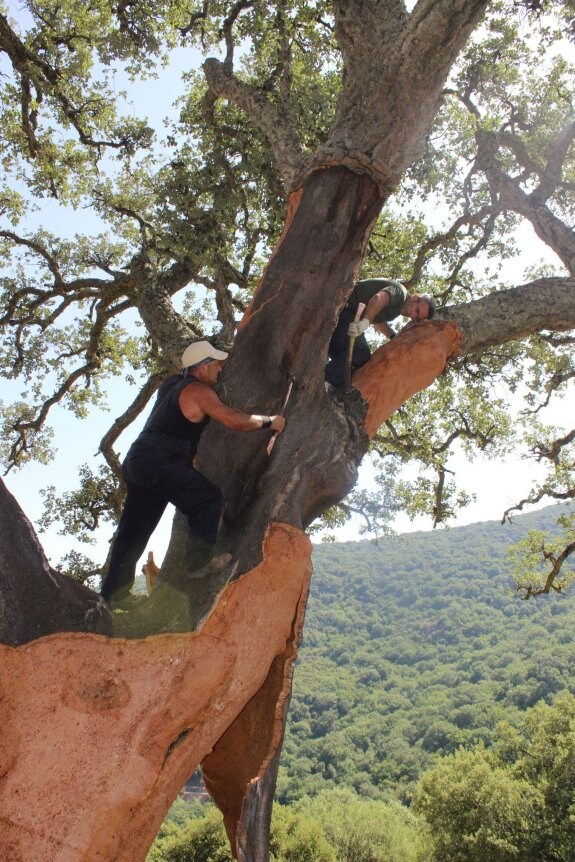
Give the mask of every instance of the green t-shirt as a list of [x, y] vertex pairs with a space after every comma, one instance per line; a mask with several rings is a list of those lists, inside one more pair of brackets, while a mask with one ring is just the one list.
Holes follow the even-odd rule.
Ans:
[[384, 289], [390, 294], [390, 304], [375, 318], [374, 323], [379, 323], [392, 320], [399, 316], [402, 307], [408, 297], [408, 293], [405, 287], [398, 282], [393, 280], [382, 278], [375, 278], [357, 281], [348, 301], [354, 312], [360, 302], [367, 305], [369, 301], [375, 294]]

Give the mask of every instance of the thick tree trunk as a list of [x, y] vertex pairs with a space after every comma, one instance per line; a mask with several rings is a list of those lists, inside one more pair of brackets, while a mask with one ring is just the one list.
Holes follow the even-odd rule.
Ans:
[[240, 570], [253, 565], [261, 549], [261, 538], [270, 519], [303, 527], [354, 484], [357, 464], [367, 447], [367, 440], [344, 407], [333, 402], [324, 391], [324, 371], [328, 345], [337, 317], [358, 273], [366, 241], [383, 202], [377, 185], [368, 177], [340, 167], [313, 172], [301, 190], [292, 195], [290, 218], [283, 237], [272, 257], [241, 328], [222, 377], [222, 399], [246, 410], [277, 412], [284, 397], [290, 372], [297, 381], [286, 413], [287, 425], [269, 458], [266, 452], [267, 434], [239, 435], [220, 426], [209, 426], [202, 438], [198, 455], [198, 467], [222, 488], [226, 502], [225, 525], [227, 539], [241, 558]]

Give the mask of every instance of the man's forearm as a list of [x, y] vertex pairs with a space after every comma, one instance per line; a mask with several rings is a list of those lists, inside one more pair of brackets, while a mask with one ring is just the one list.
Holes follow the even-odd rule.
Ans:
[[374, 327], [376, 330], [390, 339], [394, 337], [397, 333], [391, 328], [387, 322], [380, 322], [382, 323], [375, 324]]

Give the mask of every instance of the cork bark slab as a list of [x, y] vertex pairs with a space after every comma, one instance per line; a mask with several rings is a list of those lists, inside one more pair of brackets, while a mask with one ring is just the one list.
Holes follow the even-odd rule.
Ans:
[[[275, 657], [284, 655], [309, 584], [311, 544], [303, 532], [287, 525], [272, 523], [265, 538], [262, 563], [226, 587], [200, 631], [183, 635], [165, 634], [136, 642], [78, 633], [52, 635], [16, 648], [0, 647], [1, 676], [0, 685], [0, 858], [12, 862], [111, 862], [134, 862], [143, 858], [177, 792], [267, 678]], [[37, 805], [48, 794], [51, 805]]]

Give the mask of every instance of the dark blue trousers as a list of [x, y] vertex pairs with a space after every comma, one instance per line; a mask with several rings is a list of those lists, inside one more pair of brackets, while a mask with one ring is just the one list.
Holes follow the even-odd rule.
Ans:
[[[329, 360], [325, 370], [325, 380], [338, 389], [345, 384], [345, 367], [349, 341], [347, 333], [349, 325], [354, 319], [355, 311], [345, 306], [340, 315], [338, 322], [331, 339], [328, 351]], [[363, 334], [355, 339], [352, 356], [352, 371], [354, 371], [367, 363], [371, 356], [371, 352], [366, 339]]]
[[213, 551], [223, 506], [223, 498], [220, 489], [190, 465], [191, 456], [177, 453], [169, 447], [136, 445], [130, 451], [123, 465], [123, 473], [127, 488], [127, 494], [112, 549], [108, 572], [102, 585], [101, 594], [106, 600], [123, 598], [134, 584], [137, 562], [146, 549], [147, 542], [158, 524], [169, 502], [187, 517], [188, 525], [195, 549], [194, 566], [199, 568], [207, 562]]

